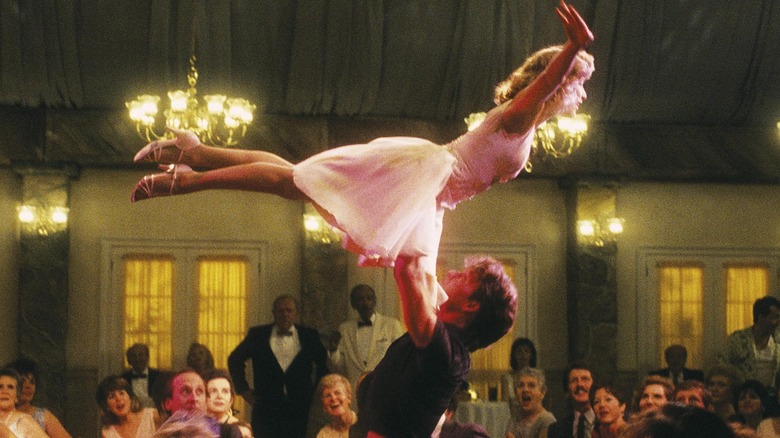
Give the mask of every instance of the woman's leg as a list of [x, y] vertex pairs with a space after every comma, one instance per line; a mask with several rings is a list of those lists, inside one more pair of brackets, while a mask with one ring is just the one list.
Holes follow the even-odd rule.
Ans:
[[203, 145], [185, 152], [182, 157], [182, 163], [195, 167], [214, 169], [222, 168], [244, 164], [255, 163], [260, 163], [273, 164], [281, 166], [291, 167], [292, 163], [272, 153], [258, 150], [234, 149]]
[[253, 191], [272, 194], [291, 200], [310, 200], [307, 196], [297, 188], [293, 180], [293, 169], [291, 165], [283, 165], [265, 162], [254, 162], [243, 164], [200, 172], [188, 170], [182, 171], [175, 171], [145, 176], [137, 185], [132, 194], [133, 202], [153, 197], [183, 194], [212, 189]]
[[193, 132], [169, 128], [175, 134], [175, 138], [158, 140], [150, 143], [140, 150], [134, 157], [134, 161], [147, 161], [165, 164], [184, 164], [189, 166], [213, 169], [248, 163], [259, 162], [284, 166], [292, 166], [291, 163], [272, 153], [258, 150], [233, 149], [221, 147], [208, 146], [200, 142], [199, 138]]

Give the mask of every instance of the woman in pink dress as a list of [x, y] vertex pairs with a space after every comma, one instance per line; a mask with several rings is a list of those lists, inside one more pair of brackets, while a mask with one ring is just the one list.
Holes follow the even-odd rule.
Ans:
[[[583, 85], [594, 72], [593, 57], [583, 50], [594, 40], [590, 29], [573, 7], [561, 1], [556, 11], [569, 40], [564, 45], [545, 48], [533, 54], [496, 89], [494, 106], [480, 126], [445, 145], [438, 145], [424, 139], [408, 137], [379, 138], [367, 144], [344, 146], [317, 154], [296, 165], [268, 152], [210, 147], [202, 144], [192, 132], [173, 130], [176, 138], [149, 143], [136, 155], [135, 160], [170, 164], [168, 172], [145, 176], [131, 193], [133, 202], [159, 196], [176, 195], [214, 189], [254, 191], [274, 194], [288, 199], [310, 201], [330, 224], [344, 232], [344, 247], [361, 256], [361, 265], [392, 266], [399, 254], [425, 257], [429, 272], [434, 273], [444, 208], [453, 209], [458, 203], [486, 190], [493, 184], [507, 182], [519, 174], [528, 159], [536, 127], [557, 114], [573, 114], [586, 97]], [[210, 169], [202, 172], [192, 171], [192, 167]]]

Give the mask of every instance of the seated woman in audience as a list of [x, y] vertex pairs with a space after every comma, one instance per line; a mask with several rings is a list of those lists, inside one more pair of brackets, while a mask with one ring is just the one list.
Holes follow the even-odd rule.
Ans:
[[668, 403], [672, 400], [672, 395], [674, 391], [673, 383], [670, 379], [656, 375], [648, 375], [643, 380], [635, 396], [633, 404], [633, 412], [644, 413], [650, 410], [656, 409]]
[[244, 438], [250, 438], [253, 436], [251, 426], [234, 416], [232, 408], [236, 395], [234, 386], [231, 377], [227, 371], [219, 369], [212, 369], [205, 377], [207, 398], [206, 402], [208, 414], [216, 418], [219, 423], [228, 424], [237, 424]]
[[0, 415], [2, 426], [0, 433], [11, 438], [47, 438], [47, 435], [33, 417], [16, 409], [16, 405], [21, 397], [22, 379], [18, 372], [11, 368], [0, 369]]
[[98, 386], [96, 393], [96, 399], [101, 411], [101, 420], [103, 424], [101, 438], [151, 438], [160, 422], [157, 410], [153, 408], [142, 408], [140, 400], [132, 394], [132, 388], [129, 382], [122, 377], [113, 375], [105, 378]]
[[595, 424], [591, 438], [617, 438], [625, 428], [628, 425], [624, 418], [626, 409], [626, 399], [622, 392], [614, 386], [610, 385], [605, 385], [597, 388], [593, 394], [591, 401], [597, 420]]
[[736, 414], [728, 418], [727, 421], [743, 424], [752, 429], [756, 430], [760, 422], [766, 418], [773, 416], [776, 410], [774, 407], [769, 393], [762, 383], [756, 380], [749, 379], [736, 388], [734, 392], [736, 396], [733, 404]]
[[547, 430], [550, 425], [556, 422], [555, 416], [543, 407], [542, 403], [546, 393], [546, 385], [544, 372], [537, 368], [526, 367], [517, 372], [514, 384], [518, 409], [512, 415], [508, 423], [506, 433], [506, 438], [547, 438]]
[[717, 365], [708, 370], [705, 378], [705, 382], [713, 398], [713, 405], [715, 413], [723, 419], [726, 420], [736, 413], [733, 405], [735, 388], [741, 385], [743, 380], [741, 374], [735, 367], [727, 365]]
[[330, 424], [323, 427], [317, 435], [317, 438], [349, 438], [349, 430], [357, 421], [357, 414], [351, 409], [352, 395], [351, 385], [346, 377], [339, 374], [329, 374], [320, 379], [317, 389], [317, 393], [320, 399], [323, 409], [331, 420]]
[[502, 378], [502, 397], [506, 400], [510, 402], [510, 408], [516, 407], [516, 401], [515, 397], [514, 384], [517, 372], [522, 369], [528, 367], [536, 368], [537, 364], [537, 351], [535, 345], [530, 339], [521, 337], [514, 340], [510, 350], [510, 365], [511, 371], [505, 374]]
[[7, 366], [16, 370], [20, 375], [22, 379], [22, 387], [21, 396], [18, 403], [17, 410], [31, 415], [39, 424], [50, 438], [71, 438], [71, 436], [65, 429], [55, 415], [46, 408], [34, 406], [32, 403], [37, 389], [38, 373], [38, 368], [36, 363], [32, 360], [25, 358], [18, 358]]

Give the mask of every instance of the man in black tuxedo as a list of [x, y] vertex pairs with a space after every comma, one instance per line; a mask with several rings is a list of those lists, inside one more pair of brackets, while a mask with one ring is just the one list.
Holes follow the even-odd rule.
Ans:
[[665, 351], [665, 359], [667, 364], [667, 368], [656, 370], [649, 373], [651, 375], [658, 375], [671, 379], [676, 386], [680, 383], [687, 380], [696, 380], [704, 383], [704, 374], [702, 370], [698, 370], [685, 368], [687, 357], [687, 350], [683, 345], [673, 344], [668, 347]]
[[[329, 372], [326, 363], [327, 353], [316, 330], [296, 324], [299, 309], [297, 301], [291, 295], [283, 295], [276, 298], [273, 304], [274, 324], [252, 327], [244, 339], [228, 357], [228, 367], [237, 392], [252, 406], [251, 424], [256, 438], [305, 438], [311, 401], [319, 379]], [[252, 359], [254, 390], [249, 387], [245, 374], [245, 361]]]
[[160, 374], [159, 370], [148, 367], [149, 361], [149, 349], [146, 344], [136, 343], [127, 349], [126, 356], [130, 369], [120, 375], [130, 383], [134, 393], [139, 399], [145, 407], [154, 407], [154, 403], [152, 399], [152, 389], [155, 381]]
[[568, 396], [572, 412], [550, 426], [548, 430], [548, 438], [586, 438], [590, 437], [594, 427], [596, 418], [590, 402], [590, 394], [594, 380], [592, 372], [588, 365], [583, 362], [574, 362], [569, 365], [564, 375], [563, 387]]

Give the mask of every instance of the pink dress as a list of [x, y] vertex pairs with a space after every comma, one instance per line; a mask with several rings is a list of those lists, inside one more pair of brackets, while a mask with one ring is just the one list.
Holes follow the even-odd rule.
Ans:
[[529, 156], [534, 130], [519, 134], [508, 134], [499, 128], [501, 114], [508, 102], [491, 110], [479, 127], [442, 146], [420, 138], [406, 137], [379, 138], [369, 143], [338, 147], [310, 157], [295, 166], [293, 175], [296, 186], [308, 196], [329, 223], [345, 233], [344, 248], [361, 255], [361, 266], [392, 266], [399, 254], [425, 257], [426, 269], [434, 275], [444, 208], [453, 209], [458, 203], [486, 190], [496, 182], [504, 183], [516, 177], [523, 168]]

